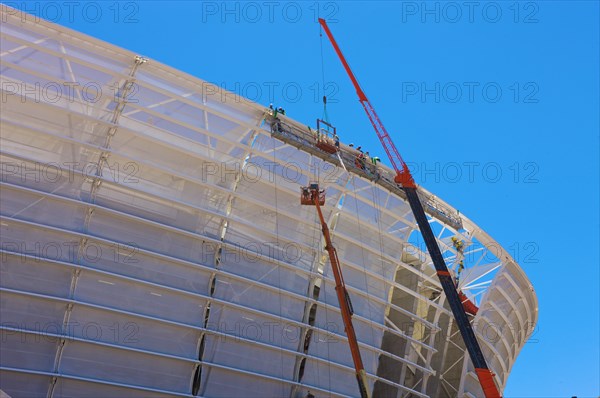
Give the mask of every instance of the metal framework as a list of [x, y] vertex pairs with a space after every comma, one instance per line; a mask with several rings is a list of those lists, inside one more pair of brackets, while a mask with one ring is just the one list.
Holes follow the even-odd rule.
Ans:
[[[3, 7], [0, 55], [2, 68], [0, 246], [0, 299], [1, 305], [0, 388], [11, 396], [181, 396], [356, 396], [355, 373], [344, 333], [330, 268], [314, 211], [297, 203], [298, 186], [327, 177], [328, 198], [322, 209], [344, 268], [344, 279], [354, 307], [353, 321], [370, 391], [417, 397], [479, 396], [481, 391], [428, 256], [415, 238], [416, 225], [404, 197], [387, 182], [394, 172], [380, 165], [373, 173], [352, 167], [352, 149], [341, 143], [339, 157], [314, 148], [305, 126], [281, 115], [281, 128], [276, 130], [266, 108], [181, 72], [81, 34]], [[525, 274], [507, 252], [481, 229], [421, 187], [418, 194], [429, 202], [428, 215], [445, 260], [453, 265], [458, 254], [450, 239], [457, 236], [465, 243], [461, 289], [480, 306], [474, 326], [501, 390], [517, 356], [537, 322], [537, 299]]]

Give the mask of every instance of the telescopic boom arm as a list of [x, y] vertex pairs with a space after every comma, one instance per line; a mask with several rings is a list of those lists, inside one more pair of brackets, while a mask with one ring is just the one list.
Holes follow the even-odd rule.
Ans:
[[358, 82], [348, 64], [324, 19], [319, 18], [319, 22], [325, 31], [355, 88], [360, 102], [376, 132], [396, 173], [395, 182], [401, 185], [406, 193], [407, 198], [431, 257], [439, 279], [471, 359], [486, 398], [500, 398], [501, 396], [494, 381], [493, 374], [489, 369], [470, 322], [460, 299], [459, 294], [442, 255], [417, 193], [417, 187], [409, 170], [374, 109]]
[[325, 220], [320, 206], [325, 202], [324, 195], [320, 190], [318, 184], [314, 184], [309, 187], [302, 189], [306, 191], [301, 199], [301, 204], [307, 204], [314, 205], [317, 209], [322, 231], [326, 244], [325, 248], [328, 252], [335, 281], [335, 289], [339, 304], [343, 322], [349, 345], [355, 369], [355, 373], [361, 396], [361, 398], [370, 398], [366, 374], [362, 360], [354, 327], [352, 321], [353, 310], [349, 295], [346, 288], [340, 264], [335, 247], [333, 246], [328, 226]]

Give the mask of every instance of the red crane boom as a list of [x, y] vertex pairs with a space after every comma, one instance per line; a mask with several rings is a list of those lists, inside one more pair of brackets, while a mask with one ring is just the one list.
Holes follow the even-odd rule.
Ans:
[[395, 182], [401, 185], [406, 193], [408, 201], [414, 215], [431, 257], [439, 279], [466, 347], [474, 366], [483, 391], [486, 398], [501, 398], [500, 394], [494, 380], [494, 375], [489, 368], [483, 354], [450, 273], [440, 250], [417, 193], [417, 187], [407, 166], [373, 107], [363, 91], [340, 49], [324, 19], [319, 18], [319, 22], [325, 31], [354, 86], [360, 101], [396, 173]]

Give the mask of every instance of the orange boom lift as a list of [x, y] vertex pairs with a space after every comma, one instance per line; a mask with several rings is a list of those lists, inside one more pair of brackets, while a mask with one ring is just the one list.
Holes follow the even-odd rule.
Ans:
[[339, 303], [345, 330], [350, 348], [360, 392], [362, 398], [370, 398], [366, 376], [351, 318], [353, 314], [353, 310], [349, 295], [346, 288], [336, 250], [332, 243], [328, 227], [322, 213], [321, 206], [325, 204], [325, 194], [324, 190], [320, 190], [318, 183], [312, 183], [310, 186], [301, 188], [301, 205], [312, 205], [316, 206], [326, 244], [325, 248], [328, 252], [331, 266], [333, 272], [336, 285], [335, 289]]
[[348, 64], [324, 19], [319, 18], [319, 22], [326, 33], [354, 86], [360, 102], [364, 109], [396, 173], [395, 182], [401, 185], [406, 194], [407, 198], [431, 257], [439, 279], [450, 306], [466, 347], [474, 366], [483, 391], [486, 398], [497, 398], [501, 397], [494, 380], [494, 375], [488, 367], [480, 346], [464, 308], [460, 297], [440, 250], [417, 193], [417, 187], [407, 165], [402, 158], [370, 102], [363, 91]]

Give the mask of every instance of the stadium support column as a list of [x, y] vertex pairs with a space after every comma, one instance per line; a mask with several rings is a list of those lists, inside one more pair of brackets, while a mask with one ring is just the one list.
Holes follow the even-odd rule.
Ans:
[[[87, 196], [87, 200], [90, 204], [86, 209], [86, 213], [81, 231], [83, 235], [79, 240], [77, 246], [77, 253], [73, 256], [74, 264], [80, 264], [88, 243], [88, 239], [85, 236], [89, 228], [95, 209], [94, 205], [96, 196], [103, 182], [103, 170], [111, 154], [110, 148], [112, 139], [118, 130], [118, 122], [127, 103], [128, 96], [135, 84], [135, 75], [139, 67], [148, 61], [140, 56], [136, 56], [134, 60], [127, 78], [120, 84], [118, 94], [114, 96], [113, 100], [116, 104], [111, 117], [111, 125], [104, 136], [98, 136], [99, 140], [103, 141], [94, 168], [94, 175], [89, 175], [85, 182], [89, 184], [89, 191]], [[68, 333], [65, 332], [59, 342], [55, 356], [53, 369], [53, 373], [58, 374], [63, 353], [68, 340]], [[78, 280], [81, 272], [80, 267], [75, 267], [72, 273], [69, 295], [70, 300], [74, 299]], [[68, 330], [73, 307], [73, 303], [68, 303], [63, 319], [63, 332]], [[53, 397], [55, 386], [58, 378], [54, 375], [51, 380], [47, 396], [49, 398]]]
[[[210, 279], [209, 294], [210, 298], [207, 301], [203, 315], [203, 328], [207, 329], [209, 324], [212, 298], [214, 296], [217, 283], [218, 273], [221, 267], [221, 262], [223, 250], [223, 244], [227, 233], [228, 223], [228, 219], [232, 212], [235, 198], [235, 193], [237, 190], [245, 169], [253, 154], [249, 150], [243, 154], [244, 162], [235, 175], [234, 181], [231, 187], [231, 193], [228, 195], [225, 210], [225, 216], [221, 221], [219, 229], [219, 242], [214, 249], [214, 270], [211, 275]], [[201, 363], [197, 365], [194, 375], [191, 388], [191, 392], [193, 396], [204, 395], [205, 386], [201, 386], [203, 365]], [[206, 333], [202, 332], [198, 341], [198, 354], [197, 352], [198, 361], [202, 361], [204, 356], [204, 352]], [[252, 147], [254, 143], [260, 127], [263, 121], [263, 117], [261, 116], [255, 128], [251, 129], [250, 146]], [[210, 376], [211, 368], [208, 366], [205, 381]], [[208, 131], [208, 119], [205, 115], [205, 126]]]

